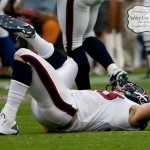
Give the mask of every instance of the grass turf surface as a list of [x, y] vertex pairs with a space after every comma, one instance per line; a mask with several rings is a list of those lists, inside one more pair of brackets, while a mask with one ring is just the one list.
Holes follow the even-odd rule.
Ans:
[[[144, 148], [146, 149], [150, 149], [149, 138], [150, 140], [150, 123], [144, 131], [132, 131], [102, 132], [98, 132], [64, 133], [55, 133], [45, 134], [41, 125], [36, 122], [31, 113], [30, 102], [30, 98], [27, 93], [27, 95], [24, 100], [19, 109], [17, 117], [17, 122], [19, 126], [20, 133], [16, 136], [0, 136], [0, 150], [33, 150], [31, 149], [38, 150], [71, 150], [69, 149], [78, 150], [98, 150], [96, 149], [103, 150], [111, 150], [109, 149], [118, 150], [140, 150]], [[136, 70], [133, 74], [129, 75], [129, 80], [133, 81], [139, 85], [141, 85], [145, 89], [150, 92], [150, 80], [145, 80], [141, 78], [146, 70]], [[108, 82], [108, 78], [105, 76], [98, 76], [91, 73], [91, 81], [93, 89], [104, 89], [107, 82]], [[7, 93], [6, 89], [4, 91], [4, 86], [8, 84], [8, 80], [0, 79], [0, 109], [4, 106]]]

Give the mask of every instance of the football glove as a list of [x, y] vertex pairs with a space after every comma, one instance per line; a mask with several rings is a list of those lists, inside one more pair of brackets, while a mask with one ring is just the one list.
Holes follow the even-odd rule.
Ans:
[[122, 86], [124, 81], [127, 81], [128, 80], [128, 76], [127, 72], [124, 71], [124, 70], [117, 68], [113, 70], [112, 73], [109, 74], [110, 83], [111, 82], [113, 82], [117, 80], [120, 81], [115, 83], [119, 83], [120, 86]]

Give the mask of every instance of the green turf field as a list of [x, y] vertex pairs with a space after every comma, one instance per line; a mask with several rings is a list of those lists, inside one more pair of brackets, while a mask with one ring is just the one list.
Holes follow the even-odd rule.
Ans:
[[[45, 134], [41, 126], [36, 122], [31, 113], [30, 105], [30, 101], [31, 97], [27, 94], [19, 110], [17, 117], [17, 122], [19, 126], [20, 133], [16, 136], [0, 136], [0, 150], [33, 150], [31, 149], [38, 150], [139, 150], [143, 149], [147, 150], [150, 149], [150, 123], [144, 131], [131, 131], [105, 132], [93, 132], [87, 133], [89, 132], [75, 133], [64, 133], [56, 134], [58, 133]], [[150, 92], [150, 80], [141, 79], [145, 70], [136, 70], [133, 74], [129, 74], [129, 79], [140, 85], [145, 89]], [[105, 86], [109, 79], [105, 76], [98, 76], [91, 73], [91, 78], [92, 88], [95, 89], [100, 88], [104, 89]], [[5, 102], [7, 94], [7, 90], [3, 88], [8, 84], [8, 80], [4, 79], [0, 79], [0, 109], [2, 108]]]

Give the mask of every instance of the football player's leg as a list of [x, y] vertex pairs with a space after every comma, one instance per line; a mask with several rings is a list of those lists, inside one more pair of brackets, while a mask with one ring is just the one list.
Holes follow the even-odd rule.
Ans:
[[85, 51], [83, 47], [84, 46], [81, 46], [77, 48], [72, 51], [71, 52], [71, 56], [77, 64], [78, 66], [78, 71], [75, 81], [78, 89], [81, 90], [87, 89], [91, 89], [90, 81], [89, 77], [90, 67]]
[[51, 43], [49, 43], [42, 38], [36, 33], [35, 32], [35, 37], [33, 38], [26, 38], [26, 39], [34, 48], [38, 53], [38, 55], [39, 55], [47, 61], [56, 69], [57, 69], [62, 66], [62, 65], [67, 59], [67, 57], [65, 55], [61, 54], [61, 52], [55, 48], [53, 44]]
[[[78, 1], [74, 1], [58, 0], [57, 3], [58, 17], [60, 25], [63, 35], [63, 41], [64, 47], [68, 55], [69, 56], [73, 58], [78, 65], [78, 73], [76, 78], [76, 82], [78, 89], [90, 89], [89, 73], [90, 69], [89, 63], [84, 49], [82, 45], [82, 43], [83, 35], [87, 27], [88, 21], [89, 21], [89, 17], [88, 14], [89, 10], [88, 6], [87, 6], [82, 3], [83, 4], [78, 4]], [[67, 6], [63, 9], [60, 9], [65, 6]], [[82, 24], [77, 23], [79, 22], [82, 22]], [[68, 12], [67, 14], [65, 13]]]
[[[48, 108], [50, 124], [52, 119], [53, 120], [52, 122], [56, 125], [62, 126], [67, 124], [69, 122], [76, 112], [75, 105], [71, 100], [70, 94], [67, 90], [61, 78], [50, 64], [42, 58], [36, 54], [26, 49], [21, 49], [16, 52], [14, 68], [8, 96], [7, 102], [3, 109], [1, 113], [0, 122], [0, 133], [3, 134], [17, 134], [18, 132], [18, 127], [15, 120], [18, 109], [23, 99], [28, 88], [30, 87], [30, 91], [31, 95], [35, 98], [40, 105], [44, 111], [46, 106]], [[46, 115], [44, 112], [45, 117], [45, 121], [47, 117], [47, 112]], [[30, 65], [26, 64], [27, 61]], [[50, 110], [49, 106], [52, 106]]]
[[86, 51], [94, 60], [98, 62], [99, 62], [106, 70], [109, 65], [110, 64], [114, 63], [111, 57], [107, 51], [105, 45], [99, 40], [94, 36], [93, 30], [94, 26], [97, 16], [100, 5], [100, 4], [94, 7], [91, 7], [90, 12], [90, 21], [88, 25], [88, 27], [84, 35], [84, 40], [83, 45]]
[[[22, 49], [15, 53], [21, 57], [32, 66], [32, 80], [29, 91], [36, 101], [37, 101], [38, 105], [37, 111], [41, 111], [40, 112], [41, 115], [37, 117], [35, 116], [40, 123], [46, 126], [52, 127], [63, 126], [67, 124], [75, 114], [76, 112], [76, 107], [69, 91], [67, 89], [65, 84], [64, 83], [63, 79], [51, 65], [46, 61], [38, 55], [26, 49]], [[38, 117], [39, 118], [41, 119], [39, 121]], [[64, 69], [63, 67], [62, 65], [62, 69]], [[68, 77], [68, 81], [70, 80]], [[65, 68], [65, 63], [64, 66]]]
[[[67, 88], [71, 88], [73, 84], [78, 71], [78, 68], [75, 62], [70, 58], [68, 58], [59, 52], [59, 50], [55, 49], [53, 45], [50, 43], [49, 43], [43, 39], [37, 34], [36, 35], [34, 39], [27, 39], [28, 41], [30, 40], [30, 42], [35, 49], [39, 52], [39, 55], [43, 58], [55, 68], [60, 75], [62, 80], [64, 81], [65, 85]], [[45, 56], [41, 56], [44, 52], [45, 52]], [[43, 51], [44, 48], [44, 50], [46, 51]]]
[[[90, 8], [90, 21], [88, 25], [88, 27], [84, 35], [84, 40], [83, 45], [86, 51], [94, 60], [98, 62], [106, 69], [108, 65], [108, 64], [113, 63], [113, 61], [109, 55], [103, 43], [94, 36], [93, 30], [96, 20], [98, 12], [100, 5], [100, 4], [96, 6]], [[103, 58], [100, 58], [101, 57]]]
[[26, 23], [12, 17], [7, 15], [1, 15], [0, 18], [0, 26], [6, 30], [7, 30], [16, 34], [19, 36], [20, 36], [30, 43], [40, 56], [45, 59], [56, 69], [60, 67], [64, 62], [66, 59], [67, 58], [63, 55], [57, 50], [56, 51], [52, 43], [49, 43], [39, 36], [36, 32], [34, 28], [30, 25]]
[[84, 45], [87, 52], [91, 57], [102, 65], [107, 71], [109, 75], [110, 81], [112, 81], [119, 80], [119, 79], [123, 80], [123, 81], [128, 79], [128, 77], [127, 72], [126, 72], [123, 70], [119, 68], [118, 67], [114, 62], [110, 55], [109, 54], [104, 44], [96, 38], [94, 37], [90, 37], [85, 40], [83, 45]]
[[[117, 67], [116, 65], [108, 52], [104, 44], [99, 40], [96, 37], [92, 36], [91, 28], [95, 25], [93, 25], [92, 23], [90, 27], [89, 25], [89, 28], [86, 32], [84, 36], [85, 41], [84, 39], [83, 46], [84, 46], [86, 51], [92, 58], [98, 62], [107, 70], [110, 77], [110, 81], [113, 81], [119, 79], [127, 79], [127, 73], [121, 69], [118, 69], [118, 65]], [[91, 8], [91, 18], [97, 18], [92, 16], [96, 16], [96, 12], [98, 12], [99, 6], [96, 6]]]
[[53, 44], [48, 42], [42, 38], [35, 32], [35, 34], [34, 38], [23, 38], [30, 43], [37, 52], [39, 56], [41, 56], [43, 58], [48, 62], [56, 69], [57, 69], [62, 66], [62, 65], [67, 59], [67, 57], [62, 54], [61, 53], [60, 51], [55, 48]]
[[14, 64], [14, 66], [11, 80], [8, 94], [7, 101], [0, 115], [0, 134], [8, 135], [11, 134], [17, 134], [19, 130], [15, 120], [16, 120], [16, 117], [18, 109], [20, 105], [23, 100], [27, 90], [29, 87], [31, 83], [32, 74], [31, 67], [27, 64], [21, 59], [15, 59]]
[[57, 73], [59, 74], [67, 89], [71, 89], [73, 85], [73, 84], [75, 81], [75, 79], [77, 75], [78, 70], [78, 66], [76, 62], [71, 58], [68, 58], [61, 67], [57, 69]]

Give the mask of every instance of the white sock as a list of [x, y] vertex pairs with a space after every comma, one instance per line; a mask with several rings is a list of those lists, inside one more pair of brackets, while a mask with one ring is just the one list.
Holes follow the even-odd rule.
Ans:
[[2, 109], [2, 113], [3, 113], [7, 116], [5, 117], [13, 120], [16, 120], [16, 116], [18, 109], [15, 108], [6, 103], [3, 110]]
[[46, 41], [42, 38], [36, 33], [35, 34], [35, 38], [23, 38], [30, 43], [41, 57], [45, 59], [50, 57], [53, 53], [54, 52], [54, 48], [53, 44]]
[[2, 114], [3, 112], [6, 116], [7, 117], [15, 120], [16, 119], [16, 115], [19, 107], [24, 98], [25, 95], [27, 90], [28, 90], [29, 87], [28, 86], [21, 83], [17, 81], [13, 80], [11, 80], [10, 87], [9, 89], [7, 101], [2, 111]]

